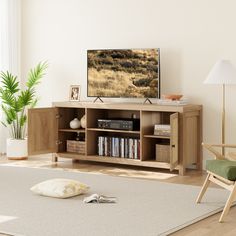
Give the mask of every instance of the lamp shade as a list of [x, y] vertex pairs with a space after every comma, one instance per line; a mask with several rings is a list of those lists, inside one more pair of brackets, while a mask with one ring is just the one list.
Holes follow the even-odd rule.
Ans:
[[229, 60], [218, 60], [208, 75], [205, 81], [203, 82], [206, 84], [236, 84], [236, 70]]

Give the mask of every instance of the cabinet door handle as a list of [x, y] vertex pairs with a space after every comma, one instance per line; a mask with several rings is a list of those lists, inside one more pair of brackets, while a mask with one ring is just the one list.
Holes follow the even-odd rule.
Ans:
[[175, 146], [175, 144], [172, 144], [171, 147], [174, 148]]
[[62, 117], [62, 115], [58, 114], [56, 114], [56, 119], [58, 119]]

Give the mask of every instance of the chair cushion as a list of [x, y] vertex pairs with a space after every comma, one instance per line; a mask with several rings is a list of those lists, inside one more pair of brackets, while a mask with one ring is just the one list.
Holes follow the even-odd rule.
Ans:
[[206, 163], [206, 169], [213, 173], [214, 173], [224, 178], [229, 180], [234, 181], [236, 180], [236, 161], [224, 160], [207, 160]]

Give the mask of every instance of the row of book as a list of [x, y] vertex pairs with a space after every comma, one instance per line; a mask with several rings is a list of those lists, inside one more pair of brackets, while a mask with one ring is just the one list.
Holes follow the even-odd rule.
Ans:
[[101, 156], [119, 157], [123, 158], [136, 159], [140, 159], [140, 139], [134, 138], [121, 137], [117, 137], [99, 136], [98, 139], [98, 155]]

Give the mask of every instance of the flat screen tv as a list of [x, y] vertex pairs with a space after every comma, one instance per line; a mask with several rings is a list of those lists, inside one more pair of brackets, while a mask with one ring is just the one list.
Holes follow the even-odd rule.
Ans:
[[112, 97], [135, 98], [160, 98], [160, 49], [101, 49], [99, 50], [87, 50], [87, 93], [88, 97]]

